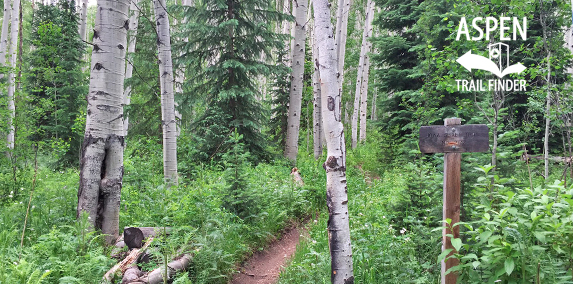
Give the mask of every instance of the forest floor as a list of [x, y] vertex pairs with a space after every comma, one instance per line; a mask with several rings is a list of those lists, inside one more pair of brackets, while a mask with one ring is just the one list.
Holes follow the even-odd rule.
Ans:
[[281, 238], [271, 243], [268, 247], [261, 251], [254, 253], [252, 257], [247, 260], [239, 269], [239, 273], [235, 274], [229, 284], [273, 284], [278, 281], [279, 275], [289, 260], [295, 252], [301, 236], [304, 230], [301, 226], [293, 226], [285, 231]]

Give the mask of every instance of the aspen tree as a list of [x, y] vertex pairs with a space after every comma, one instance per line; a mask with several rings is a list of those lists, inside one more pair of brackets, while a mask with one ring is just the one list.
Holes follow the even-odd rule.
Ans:
[[317, 159], [322, 155], [323, 149], [324, 132], [322, 125], [321, 102], [320, 75], [318, 65], [314, 63], [318, 62], [318, 47], [316, 43], [316, 38], [314, 26], [314, 22], [311, 18], [310, 28], [312, 31], [310, 35], [312, 44], [311, 43], [312, 51], [312, 59], [314, 70], [312, 78], [313, 90], [313, 146], [314, 158]]
[[[81, 40], [84, 41], [86, 40], [86, 34], [87, 16], [87, 12], [88, 0], [81, 0], [80, 15], [79, 32]], [[138, 0], [133, 0], [136, 1]]]
[[[3, 19], [2, 24], [2, 29], [0, 37], [0, 66], [4, 66], [6, 62], [6, 53], [8, 44], [9, 24], [10, 26], [11, 10], [10, 2], [11, 1], [8, 0], [4, 1]], [[0, 74], [0, 78], [4, 78], [4, 74]]]
[[336, 38], [335, 36], [337, 49], [336, 51], [336, 55], [338, 62], [339, 82], [339, 86], [342, 91], [344, 80], [344, 67], [346, 47], [347, 37], [347, 33], [348, 19], [350, 10], [351, 0], [339, 0], [339, 6], [338, 10], [341, 14], [337, 20]]
[[366, 19], [367, 25], [367, 35], [365, 44], [366, 48], [364, 55], [364, 65], [362, 69], [362, 75], [360, 103], [360, 114], [359, 141], [362, 142], [366, 140], [366, 132], [367, 110], [367, 103], [368, 83], [369, 79], [370, 59], [370, 53], [372, 48], [372, 44], [369, 39], [372, 37], [373, 29], [372, 23], [374, 16], [375, 11], [374, 8], [375, 4], [374, 1], [368, 1], [369, 6], [367, 7], [368, 11], [368, 18]]
[[346, 163], [344, 131], [341, 119], [341, 91], [338, 86], [336, 53], [330, 16], [330, 5], [328, 0], [315, 0], [314, 7], [316, 42], [318, 46], [318, 65], [320, 73], [322, 115], [327, 147], [327, 159], [324, 165], [327, 177], [327, 203], [329, 215], [328, 226], [328, 234], [331, 258], [331, 282], [335, 284], [345, 284], [354, 283], [349, 223], [346, 172]]
[[363, 32], [361, 49], [357, 74], [356, 87], [355, 92], [354, 105], [351, 123], [352, 133], [352, 149], [356, 148], [357, 144], [358, 132], [358, 114], [360, 106], [361, 86], [364, 73], [363, 71], [365, 66], [365, 60], [367, 52], [368, 38], [368, 33], [370, 29], [372, 16], [373, 11], [374, 10], [370, 8], [373, 7], [372, 0], [368, 0], [367, 5], [364, 28]]
[[80, 184], [78, 192], [77, 218], [83, 211], [88, 214], [92, 229], [101, 229], [107, 243], [112, 243], [117, 239], [119, 231], [119, 218], [120, 202], [123, 173], [123, 151], [124, 147], [123, 124], [123, 92], [127, 38], [128, 24], [129, 0], [98, 0], [94, 31], [89, 92], [87, 96], [87, 109], [86, 126], [82, 148], [82, 156], [80, 164]]
[[[139, 8], [138, 6], [139, 0], [132, 0], [130, 6], [129, 28], [127, 56], [135, 52], [137, 36], [137, 32], [139, 21]], [[131, 101], [131, 86], [125, 86], [123, 95], [124, 101], [124, 105], [130, 105]], [[130, 79], [133, 74], [133, 62], [130, 61], [128, 57], [126, 64], [125, 79]], [[127, 136], [129, 127], [129, 116], [126, 114], [124, 114], [124, 137]]]
[[170, 30], [168, 15], [166, 8], [166, 4], [165, 0], [153, 0], [154, 6], [156, 24], [158, 36], [159, 70], [161, 93], [162, 120], [163, 138], [163, 149], [164, 177], [168, 184], [177, 184], [178, 180], [177, 173], [177, 127], [175, 115], [174, 88], [173, 84], [174, 80], [172, 60], [172, 55], [170, 39]]
[[14, 127], [15, 109], [16, 73], [17, 52], [18, 40], [19, 15], [20, 0], [14, 0], [12, 3], [11, 17], [10, 34], [10, 47], [9, 51], [10, 57], [10, 68], [8, 79], [8, 101], [9, 119], [8, 121], [9, 131], [7, 139], [7, 147], [10, 149], [14, 149], [15, 137], [15, 125]]
[[292, 73], [291, 80], [288, 122], [287, 131], [285, 151], [285, 157], [293, 161], [296, 161], [298, 150], [298, 145], [300, 122], [304, 72], [305, 52], [305, 45], [306, 33], [305, 29], [307, 22], [307, 16], [308, 0], [298, 0], [294, 2], [296, 11], [295, 28], [294, 47], [292, 51]]

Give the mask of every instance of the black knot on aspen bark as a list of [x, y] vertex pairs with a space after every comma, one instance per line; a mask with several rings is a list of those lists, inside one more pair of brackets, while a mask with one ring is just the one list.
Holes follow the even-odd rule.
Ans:
[[124, 48], [124, 46], [122, 44], [118, 44], [118, 48], [121, 50], [125, 49]]
[[124, 24], [123, 28], [127, 30], [129, 30], [129, 19], [125, 21]]
[[104, 68], [102, 64], [101, 63], [97, 63], [94, 65], [94, 69], [98, 70], [98, 71]]
[[329, 111], [333, 111], [335, 107], [335, 102], [333, 97], [328, 97], [327, 106], [329, 110]]
[[337, 159], [333, 156], [329, 156], [326, 162], [325, 163], [326, 167], [329, 168], [333, 169], [334, 168], [337, 166]]
[[344, 284], [353, 284], [354, 282], [354, 277], [352, 276], [350, 277], [349, 278], [344, 280]]
[[94, 44], [93, 50], [96, 52], [100, 51], [102, 49], [96, 44]]
[[94, 29], [93, 32], [93, 39], [95, 39], [99, 38], [99, 32], [98, 31]]

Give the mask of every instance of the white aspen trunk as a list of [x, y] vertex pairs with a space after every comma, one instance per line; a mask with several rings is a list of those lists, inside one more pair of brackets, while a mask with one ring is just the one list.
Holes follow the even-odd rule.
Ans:
[[345, 0], [337, 0], [336, 15], [336, 24], [334, 32], [335, 32], [335, 42], [336, 58], [338, 61], [338, 53], [340, 44], [340, 40], [341, 36], [340, 35], [342, 20], [342, 16], [344, 4]]
[[163, 149], [164, 177], [168, 185], [178, 183], [177, 166], [177, 125], [175, 115], [174, 90], [173, 84], [174, 80], [170, 39], [169, 23], [168, 14], [166, 10], [166, 0], [153, 0], [158, 38], [158, 45], [159, 69], [161, 92], [162, 122], [163, 136]]
[[79, 218], [82, 212], [87, 212], [91, 226], [95, 229], [101, 229], [107, 243], [112, 244], [117, 239], [119, 231], [119, 218], [120, 202], [123, 173], [123, 151], [124, 147], [123, 126], [123, 101], [125, 61], [128, 25], [129, 0], [98, 0], [94, 32], [89, 93], [87, 97], [88, 102], [86, 124], [80, 167], [80, 185], [78, 193], [78, 202], [77, 213]]
[[15, 137], [15, 128], [14, 124], [15, 112], [15, 101], [16, 81], [15, 83], [16, 71], [17, 53], [18, 39], [19, 15], [20, 0], [14, 0], [12, 6], [11, 14], [10, 39], [10, 48], [9, 52], [10, 56], [10, 67], [8, 83], [8, 101], [9, 119], [8, 121], [9, 131], [7, 139], [7, 147], [10, 149], [14, 149]]
[[366, 139], [366, 132], [367, 110], [367, 105], [368, 83], [369, 79], [370, 59], [369, 53], [371, 52], [372, 44], [370, 40], [373, 30], [372, 23], [374, 16], [374, 7], [375, 3], [371, 0], [370, 0], [368, 4], [368, 16], [366, 19], [367, 33], [365, 45], [366, 45], [366, 48], [364, 56], [364, 65], [362, 69], [363, 74], [362, 77], [361, 89], [360, 106], [360, 114], [359, 141], [363, 143]]
[[314, 71], [312, 79], [313, 81], [313, 150], [315, 159], [319, 159], [323, 152], [323, 148], [324, 132], [322, 128], [321, 101], [320, 76], [318, 65], [318, 47], [315, 40], [316, 36], [314, 30], [314, 21], [311, 20], [309, 27], [312, 31], [310, 35], [311, 44], [312, 50], [312, 56], [314, 67]]
[[[6, 62], [6, 52], [7, 52], [9, 28], [11, 15], [11, 11], [10, 2], [9, 0], [5, 0], [4, 3], [3, 19], [2, 24], [2, 29], [0, 37], [0, 66], [4, 66]], [[0, 78], [4, 78], [4, 74], [0, 74]]]
[[371, 121], [376, 121], [376, 103], [378, 92], [379, 91], [375, 90], [373, 96], [371, 107]]
[[292, 71], [290, 93], [289, 109], [288, 113], [287, 132], [285, 150], [285, 157], [295, 162], [297, 157], [301, 110], [305, 55], [305, 45], [306, 33], [305, 29], [308, 4], [308, 0], [295, 0], [296, 17], [294, 42], [295, 42], [292, 54]]
[[[137, 6], [140, 0], [132, 0], [130, 6], [129, 31], [128, 44], [127, 55], [132, 55], [135, 51], [136, 46], [137, 34], [139, 15], [139, 7]], [[133, 72], [133, 61], [132, 63], [127, 56], [126, 64], [125, 79], [129, 79], [132, 78]], [[131, 87], [127, 85], [124, 89], [123, 100], [124, 98], [124, 106], [130, 105], [131, 91]], [[124, 120], [123, 125], [124, 133], [124, 137], [126, 137], [128, 133], [129, 125], [129, 116], [126, 114], [124, 114]]]
[[322, 115], [327, 144], [327, 159], [324, 165], [327, 177], [327, 203], [329, 214], [328, 231], [331, 259], [331, 283], [336, 284], [349, 284], [354, 283], [351, 242], [350, 237], [346, 175], [346, 164], [344, 131], [341, 119], [341, 91], [338, 86], [336, 53], [330, 16], [329, 0], [315, 0], [314, 6], [316, 41], [319, 51], [319, 59], [317, 63], [320, 71]]
[[360, 95], [362, 81], [364, 64], [367, 51], [367, 41], [369, 29], [369, 21], [371, 12], [372, 0], [368, 0], [365, 18], [365, 21], [362, 39], [361, 50], [359, 60], [359, 64], [357, 72], [357, 76], [353, 109], [353, 112], [351, 122], [351, 128], [352, 133], [351, 138], [352, 140], [351, 145], [352, 149], [355, 149], [357, 145], [358, 131], [358, 114], [360, 106]]
[[80, 9], [81, 9], [80, 15], [79, 32], [81, 40], [84, 41], [86, 40], [86, 34], [87, 16], [87, 12], [88, 0], [81, 0], [81, 5]]
[[[0, 37], [0, 66], [5, 66], [6, 62], [6, 55], [8, 43], [9, 25], [10, 25], [11, 11], [10, 0], [4, 0], [4, 9], [3, 14], [2, 29]], [[11, 143], [12, 139], [9, 132], [7, 139], [7, 147], [11, 150], [13, 147], [13, 143]], [[11, 128], [11, 122], [12, 117], [10, 115], [9, 120], [9, 125]], [[0, 79], [4, 78], [4, 74], [2, 72], [0, 75]], [[4, 91], [1, 91], [2, 94], [5, 94]]]
[[[343, 91], [344, 77], [344, 71], [345, 55], [347, 38], [347, 34], [348, 20], [351, 2], [351, 0], [344, 0], [341, 11], [342, 15], [341, 15], [340, 33], [337, 29], [336, 43], [337, 41], [337, 58], [338, 62], [339, 82], [339, 88]], [[339, 4], [342, 1], [342, 0], [339, 0]]]

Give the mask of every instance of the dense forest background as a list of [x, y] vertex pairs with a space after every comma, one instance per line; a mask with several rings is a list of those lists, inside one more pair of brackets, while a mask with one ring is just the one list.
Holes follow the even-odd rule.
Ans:
[[[418, 143], [420, 126], [443, 124], [445, 118], [459, 117], [463, 124], [486, 124], [489, 128], [489, 152], [462, 154], [461, 237], [455, 240], [458, 283], [573, 283], [573, 153], [571, 135], [573, 114], [572, 81], [573, 33], [572, 4], [566, 1], [356, 0], [329, 1], [334, 32], [338, 85], [328, 87], [340, 90], [339, 112], [335, 119], [324, 119], [323, 62], [318, 61], [321, 42], [315, 26], [315, 1], [257, 0], [131, 1], [125, 23], [125, 42], [115, 46], [124, 53], [120, 118], [122, 150], [118, 227], [172, 227], [171, 235], [158, 237], [153, 243], [152, 259], [143, 269], [148, 271], [186, 253], [193, 256], [188, 270], [175, 276], [172, 283], [227, 283], [241, 262], [273, 240], [292, 224], [302, 224], [308, 231], [278, 283], [327, 283], [331, 277], [331, 257], [327, 230], [330, 206], [325, 188], [331, 152], [328, 128], [331, 121], [342, 122], [342, 167], [347, 179], [348, 209], [354, 278], [355, 283], [438, 283], [440, 278], [441, 242], [442, 216], [443, 154], [421, 154]], [[0, 45], [0, 138], [5, 141], [0, 159], [0, 283], [98, 283], [115, 262], [109, 236], [92, 215], [82, 213], [81, 194], [85, 190], [86, 154], [93, 108], [105, 111], [110, 108], [90, 103], [96, 80], [106, 68], [91, 60], [102, 47], [96, 17], [97, 8], [86, 1], [53, 1], [5, 0]], [[527, 18], [527, 38], [508, 41], [510, 62], [524, 64], [526, 71], [503, 78], [527, 81], [526, 91], [459, 91], [456, 79], [479, 80], [498, 79], [485, 70], [467, 70], [455, 61], [469, 51], [486, 56], [489, 44], [501, 40], [498, 28], [491, 35], [491, 40], [456, 40], [461, 18], [506, 17]], [[292, 180], [295, 166], [304, 183]], [[168, 19], [165, 30], [160, 29], [159, 19]], [[166, 66], [168, 51], [172, 67]]]

